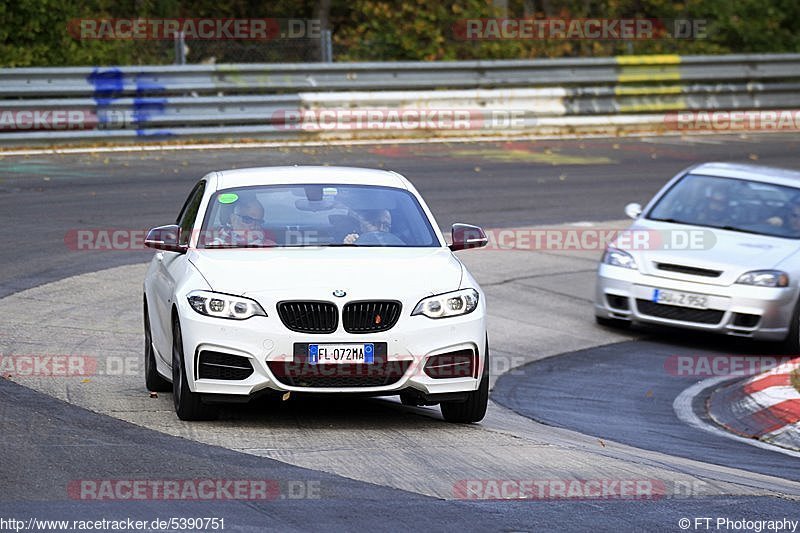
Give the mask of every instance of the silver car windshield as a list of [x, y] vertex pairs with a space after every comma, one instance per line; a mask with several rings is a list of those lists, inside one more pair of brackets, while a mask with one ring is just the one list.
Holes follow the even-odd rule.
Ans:
[[800, 189], [792, 187], [754, 181], [689, 174], [682, 178], [667, 191], [647, 215], [647, 219], [717, 228], [741, 232], [796, 239], [800, 238]]
[[332, 184], [328, 185], [307, 185], [242, 187], [219, 191], [212, 197], [205, 215], [198, 246], [204, 248], [335, 246], [374, 247], [431, 247], [440, 245], [427, 216], [414, 196], [406, 190], [387, 187]]

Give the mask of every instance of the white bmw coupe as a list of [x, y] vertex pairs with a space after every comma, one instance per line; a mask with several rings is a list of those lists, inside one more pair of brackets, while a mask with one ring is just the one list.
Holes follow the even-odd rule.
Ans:
[[145, 385], [152, 391], [172, 391], [176, 413], [181, 420], [214, 419], [220, 403], [246, 401], [262, 394], [280, 395], [289, 392], [324, 394], [398, 395], [406, 405], [440, 405], [444, 420], [466, 423], [481, 421], [488, 404], [489, 360], [484, 293], [453, 251], [485, 246], [488, 238], [478, 226], [453, 224], [451, 245], [446, 243], [428, 207], [410, 182], [395, 172], [355, 168], [298, 166], [243, 169], [209, 173], [193, 187], [174, 224], [151, 229], [144, 244], [157, 250], [144, 280]]

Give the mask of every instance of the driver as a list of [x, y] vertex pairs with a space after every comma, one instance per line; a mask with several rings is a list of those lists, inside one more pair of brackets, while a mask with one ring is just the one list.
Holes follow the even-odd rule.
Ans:
[[220, 228], [217, 236], [212, 244], [239, 245], [272, 246], [276, 244], [274, 240], [270, 239], [263, 228], [265, 210], [262, 204], [254, 197], [241, 198], [235, 203], [233, 211], [230, 216], [228, 223]]
[[732, 218], [734, 218], [730, 208], [730, 198], [727, 186], [720, 184], [715, 184], [711, 189], [706, 199], [702, 210], [698, 215], [699, 221], [704, 223], [721, 224], [729, 224]]
[[360, 224], [360, 233], [351, 233], [345, 236], [343, 242], [345, 244], [352, 244], [356, 242], [362, 234], [381, 232], [381, 233], [387, 233], [391, 231], [392, 221], [391, 213], [386, 209], [378, 209], [376, 210], [366, 210], [359, 213], [354, 213]]

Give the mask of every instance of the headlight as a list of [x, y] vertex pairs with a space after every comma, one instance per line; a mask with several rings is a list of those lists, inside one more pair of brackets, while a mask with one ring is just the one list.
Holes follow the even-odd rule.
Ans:
[[464, 289], [461, 290], [430, 297], [424, 299], [419, 302], [412, 313], [412, 316], [421, 314], [431, 318], [441, 318], [468, 314], [472, 312], [477, 308], [478, 302], [478, 292], [473, 289]]
[[608, 248], [605, 252], [602, 258], [602, 263], [615, 266], [632, 269], [638, 269], [635, 261], [631, 255], [625, 251], [614, 248]]
[[739, 277], [736, 283], [748, 285], [770, 287], [787, 287], [789, 284], [789, 276], [785, 272], [772, 270], [763, 270], [757, 271], [748, 272]]
[[187, 298], [190, 305], [196, 312], [207, 316], [238, 320], [243, 320], [255, 316], [267, 316], [262, 307], [255, 301], [247, 298], [206, 291], [193, 291], [188, 294]]

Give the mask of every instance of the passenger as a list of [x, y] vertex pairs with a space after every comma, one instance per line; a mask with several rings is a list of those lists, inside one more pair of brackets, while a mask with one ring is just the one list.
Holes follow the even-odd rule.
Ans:
[[790, 204], [785, 215], [781, 216], [776, 215], [767, 219], [767, 223], [773, 226], [786, 228], [793, 236], [800, 236], [800, 198], [795, 198]]
[[791, 207], [788, 216], [788, 227], [791, 231], [794, 236], [800, 236], [800, 203], [794, 202]]

